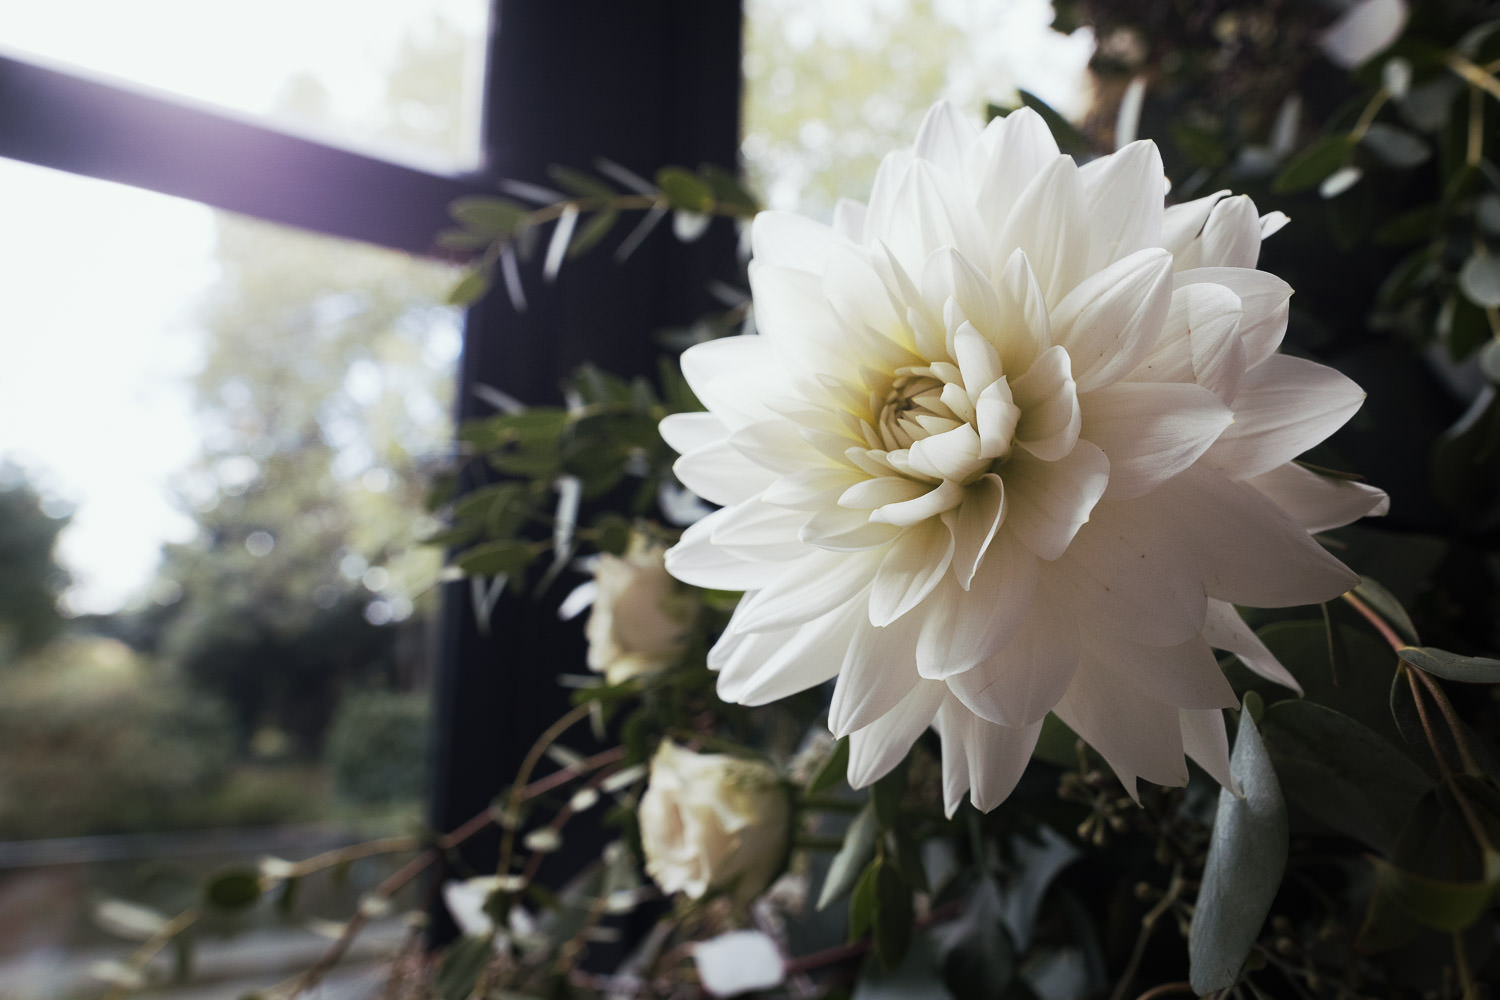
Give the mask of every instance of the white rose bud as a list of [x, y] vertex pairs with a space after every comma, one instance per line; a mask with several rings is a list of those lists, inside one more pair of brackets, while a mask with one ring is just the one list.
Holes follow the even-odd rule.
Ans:
[[624, 558], [602, 553], [595, 566], [596, 596], [586, 627], [589, 668], [604, 674], [608, 683], [616, 685], [635, 676], [667, 668], [681, 655], [697, 608], [696, 601], [665, 571], [664, 548], [636, 534]]
[[762, 892], [785, 863], [789, 826], [789, 801], [777, 774], [765, 764], [719, 754], [696, 754], [664, 741], [652, 761], [648, 786], [639, 806], [639, 822], [647, 872], [665, 893], [681, 892], [698, 900], [710, 890], [725, 890], [744, 904]]

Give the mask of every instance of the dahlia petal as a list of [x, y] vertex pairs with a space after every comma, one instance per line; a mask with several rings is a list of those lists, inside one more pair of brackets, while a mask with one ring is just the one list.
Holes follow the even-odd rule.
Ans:
[[908, 616], [880, 629], [863, 622], [856, 627], [841, 662], [829, 709], [829, 727], [835, 737], [840, 738], [868, 725], [889, 711], [922, 680], [913, 667], [915, 645], [921, 628], [920, 616]]
[[928, 257], [940, 249], [953, 246], [960, 253], [977, 259], [986, 244], [983, 232], [979, 229], [972, 210], [942, 171], [929, 161], [915, 158], [910, 164], [892, 202], [880, 234], [886, 246], [892, 249], [897, 259], [909, 273], [920, 274]]
[[715, 414], [731, 429], [753, 420], [763, 419], [774, 414], [765, 405], [765, 393], [761, 387], [780, 384], [783, 380], [768, 341], [756, 334], [715, 339], [694, 345], [682, 354], [680, 364], [684, 378], [707, 410]]
[[757, 213], [751, 224], [751, 246], [754, 259], [805, 272], [820, 274], [832, 249], [843, 242], [841, 237], [830, 227], [802, 215], [786, 211], [768, 210]]
[[738, 551], [748, 557], [781, 562], [800, 558], [808, 553], [808, 547], [796, 539], [796, 531], [807, 517], [803, 513], [768, 504], [757, 498], [721, 510], [714, 520], [710, 536], [712, 543], [726, 549]]
[[1026, 372], [1011, 383], [1013, 393], [1021, 408], [1021, 418], [1016, 428], [1016, 440], [1034, 456], [1045, 461], [1058, 461], [1073, 449], [1082, 427], [1082, 413], [1067, 351], [1058, 344], [1041, 352]]
[[1010, 318], [997, 343], [1004, 373], [1025, 372], [1039, 353], [1051, 344], [1051, 324], [1047, 303], [1030, 262], [1023, 251], [1017, 249], [1010, 256], [1000, 274], [997, 290], [1001, 295], [1006, 314]]
[[863, 243], [865, 229], [866, 205], [856, 200], [840, 197], [835, 204], [831, 224], [834, 232], [856, 243]]
[[1276, 352], [1286, 331], [1291, 287], [1283, 280], [1263, 271], [1240, 268], [1201, 267], [1180, 271], [1176, 276], [1177, 288], [1200, 283], [1221, 285], [1239, 297], [1243, 312], [1238, 336], [1244, 343], [1247, 368], [1253, 368]]
[[1054, 709], [1058, 717], [1098, 752], [1115, 772], [1133, 799], [1138, 797], [1134, 781], [1139, 776], [1160, 785], [1179, 786], [1187, 784], [1188, 776], [1178, 710], [1148, 697], [1137, 688], [1102, 665], [1085, 657], [1080, 662], [1071, 684]]
[[1319, 474], [1293, 463], [1287, 463], [1246, 481], [1271, 500], [1307, 531], [1316, 533], [1345, 525], [1366, 516], [1381, 516], [1388, 512], [1389, 498], [1385, 492], [1362, 483]]
[[688, 489], [712, 503], [727, 506], [739, 503], [757, 495], [774, 481], [774, 474], [747, 458], [727, 442], [706, 447], [680, 456], [673, 464], [674, 474]]
[[865, 214], [864, 243], [869, 246], [888, 238], [889, 230], [889, 219], [894, 209], [897, 195], [914, 158], [910, 151], [902, 149], [890, 152], [882, 158], [877, 168]]
[[1080, 639], [1075, 618], [1067, 601], [1058, 599], [1055, 587], [1040, 579], [1030, 588], [1022, 581], [1010, 581], [1000, 560], [989, 560], [981, 574], [981, 580], [993, 574], [996, 584], [1006, 589], [996, 595], [995, 614], [1013, 629], [1009, 639], [989, 658], [972, 669], [946, 678], [950, 690], [972, 713], [997, 725], [1025, 726], [1041, 720], [1068, 688], [1080, 656]]
[[991, 120], [982, 132], [978, 143], [970, 150], [968, 171], [971, 189], [977, 189], [976, 205], [981, 222], [989, 232], [999, 231], [1011, 215], [1018, 198], [1041, 172], [1060, 157], [1059, 149], [1044, 120], [1032, 109], [1022, 108], [1005, 117]]
[[953, 580], [945, 580], [933, 598], [915, 651], [918, 673], [925, 678], [947, 681], [997, 656], [1012, 639], [1031, 611], [1036, 594], [1036, 558], [1013, 542], [988, 558], [971, 594], [965, 595]]
[[888, 544], [896, 538], [902, 529], [888, 524], [872, 523], [866, 513], [844, 509], [835, 506], [816, 511], [798, 530], [798, 538], [808, 544], [835, 551], [854, 551], [875, 548]]
[[[921, 285], [923, 295], [930, 308], [940, 312], [949, 305], [953, 305], [978, 332], [989, 338], [996, 338], [1005, 325], [1002, 304], [987, 276], [952, 246], [940, 248], [929, 257], [922, 270]], [[962, 364], [950, 343], [948, 353]], [[956, 331], [960, 323], [952, 323], [949, 328]], [[990, 380], [999, 375], [997, 370]]]
[[1254, 673], [1301, 694], [1302, 690], [1299, 682], [1276, 658], [1250, 627], [1244, 621], [1232, 604], [1218, 600], [1209, 600], [1203, 637], [1211, 646], [1234, 654]]
[[888, 625], [905, 615], [928, 596], [947, 572], [954, 550], [954, 541], [951, 532], [939, 519], [933, 518], [906, 528], [885, 553], [874, 579], [869, 605], [870, 624], [878, 628]]
[[971, 320], [966, 320], [956, 331], [953, 338], [953, 357], [961, 372], [964, 388], [974, 397], [986, 387], [1002, 377], [1003, 371], [1000, 356], [989, 339], [982, 335]]
[[1179, 645], [1165, 647], [1147, 646], [1112, 637], [1094, 635], [1085, 639], [1085, 655], [1112, 671], [1149, 698], [1180, 709], [1219, 709], [1238, 705], [1238, 698], [1215, 658], [1208, 642], [1198, 635]]
[[[978, 429], [978, 441], [977, 456], [987, 461], [1003, 457], [1009, 453], [1010, 445], [1023, 412], [1014, 402], [1011, 389], [1006, 379], [1002, 376], [982, 389], [975, 403], [975, 424]], [[966, 473], [961, 478], [968, 478]]]
[[954, 480], [944, 480], [916, 499], [889, 503], [871, 512], [869, 516], [871, 523], [904, 527], [918, 524], [952, 509], [964, 500], [964, 487]]
[[720, 697], [727, 702], [753, 706], [766, 704], [825, 682], [837, 672], [841, 661], [841, 652], [860, 623], [861, 615], [840, 605], [805, 627], [750, 633], [727, 631], [715, 646], [708, 665], [719, 673], [715, 686]]
[[1130, 373], [1150, 354], [1170, 309], [1172, 290], [1172, 257], [1157, 247], [1132, 254], [1085, 278], [1054, 307], [1051, 317], [1055, 339], [1069, 351], [1072, 374], [1081, 394], [1108, 385]]
[[1225, 197], [1214, 204], [1199, 238], [1200, 256], [1199, 266], [1254, 268], [1258, 260], [1262, 238], [1259, 214], [1253, 202], [1247, 195]]
[[1043, 560], [1056, 560], [1064, 553], [1106, 489], [1109, 481], [1109, 462], [1103, 451], [1081, 438], [1069, 454], [1056, 462], [1044, 462], [1022, 451], [1014, 452], [1007, 466], [1007, 522], [1026, 546]]
[[1358, 578], [1289, 517], [1255, 489], [1198, 466], [1188, 470], [1159, 487], [1153, 498], [1163, 511], [1169, 512], [1177, 531], [1197, 557], [1207, 595], [1233, 603], [1261, 607], [1281, 607], [1317, 603], [1336, 597], [1358, 584]]
[[1004, 489], [1003, 482], [997, 474], [989, 473], [967, 486], [960, 504], [942, 515], [953, 535], [955, 551], [952, 565], [957, 582], [963, 590], [968, 590], [973, 577], [989, 549], [1005, 516]]
[[1184, 287], [1174, 294], [1173, 303], [1177, 305], [1181, 293], [1194, 380], [1217, 395], [1224, 403], [1232, 403], [1237, 395], [1249, 362], [1244, 339], [1240, 332], [1244, 309], [1239, 297], [1221, 285], [1198, 284]]
[[971, 725], [978, 720], [969, 711], [950, 696], [941, 705], [934, 721], [934, 727], [940, 735], [945, 813], [950, 819], [962, 803], [970, 787], [967, 750], [965, 739]]
[[736, 632], [763, 632], [783, 629], [810, 622], [846, 603], [853, 603], [868, 586], [875, 571], [878, 556], [868, 553], [815, 550], [799, 559], [783, 564], [783, 572], [776, 581], [745, 596], [736, 608], [729, 629]]
[[1128, 144], [1110, 156], [1098, 158], [1080, 169], [1080, 177], [1083, 183], [1090, 229], [1091, 243], [1086, 271], [1091, 273], [1144, 248], [1161, 246], [1163, 212], [1164, 170], [1156, 144], [1145, 139]]
[[758, 260], [751, 260], [748, 270], [755, 307], [756, 327], [780, 357], [783, 370], [802, 373], [839, 373], [847, 367], [848, 344], [842, 326], [824, 294], [822, 276]]
[[888, 356], [896, 364], [921, 362], [918, 357], [910, 353], [909, 333], [904, 328], [904, 307], [899, 307], [865, 251], [854, 247], [844, 246], [832, 250], [822, 272], [823, 293], [847, 329], [862, 332], [851, 340], [861, 352], [869, 353], [872, 360]]
[[971, 791], [971, 802], [982, 811], [992, 810], [1011, 794], [1028, 764], [1041, 730], [1041, 721], [1022, 727], [998, 726], [976, 718], [971, 720], [964, 735]]
[[752, 422], [741, 427], [730, 435], [729, 444], [758, 466], [782, 474], [793, 474], [807, 467], [808, 451], [806, 444], [806, 426], [785, 419]]
[[1198, 266], [1202, 251], [1197, 242], [1215, 204], [1229, 193], [1226, 189], [1206, 196], [1166, 208], [1163, 215], [1161, 246], [1173, 254], [1178, 271]]
[[1127, 500], [1145, 493], [1197, 461], [1234, 420], [1231, 411], [1210, 390], [1190, 383], [1121, 383], [1094, 391], [1083, 398], [1082, 436], [1104, 450], [1109, 459], [1109, 497]]
[[919, 128], [914, 147], [915, 155], [953, 173], [956, 178], [962, 174], [969, 149], [979, 138], [980, 130], [970, 116], [962, 114], [949, 101], [939, 101], [928, 110]]
[[869, 510], [891, 504], [910, 500], [928, 493], [931, 489], [931, 485], [900, 476], [885, 476], [860, 481], [850, 486], [838, 499], [837, 503], [844, 508]]
[[729, 430], [717, 416], [710, 412], [671, 413], [660, 422], [659, 431], [667, 444], [680, 454], [684, 454], [723, 443], [729, 436]]
[[864, 473], [850, 467], [829, 465], [806, 468], [790, 475], [777, 478], [760, 496], [764, 501], [793, 509], [820, 509], [834, 502], [852, 485], [865, 479]]
[[[907, 460], [911, 469], [923, 475], [944, 480], [963, 481], [989, 463], [981, 455], [981, 437], [972, 425], [965, 423], [948, 430], [913, 441], [908, 451]], [[995, 423], [1005, 419], [1002, 400], [988, 399], [982, 394], [977, 404], [978, 420], [984, 426], [993, 427]]]
[[947, 690], [941, 683], [921, 681], [889, 711], [868, 725], [849, 734], [849, 756], [847, 779], [851, 788], [863, 788], [882, 778], [906, 757], [913, 744], [932, 723]]
[[754, 590], [774, 582], [785, 569], [781, 564], [748, 558], [739, 551], [722, 548], [711, 541], [711, 534], [728, 508], [704, 517], [687, 528], [677, 543], [665, 553], [665, 566], [672, 576], [693, 586], [730, 591]]
[[1202, 767], [1206, 772], [1223, 786], [1238, 793], [1239, 789], [1229, 771], [1229, 749], [1223, 713], [1221, 709], [1198, 710], [1180, 709], [1179, 716], [1184, 748], [1187, 755]]
[[1070, 157], [1059, 157], [1051, 162], [1021, 193], [994, 246], [1001, 256], [991, 262], [997, 269], [1015, 248], [1022, 250], [1031, 264], [1047, 303], [1055, 305], [1083, 279], [1089, 237], [1083, 201], [1083, 191], [1076, 164]]
[[1201, 633], [1206, 612], [1205, 590], [1196, 554], [1175, 529], [1171, 507], [1162, 507], [1155, 496], [1132, 503], [1104, 503], [1096, 510], [1094, 519], [1078, 533], [1065, 558], [1056, 563], [1061, 579], [1071, 588], [1070, 601], [1091, 630], [1158, 647], [1175, 645]]
[[1235, 422], [1217, 440], [1205, 457], [1210, 465], [1237, 479], [1248, 479], [1274, 469], [1327, 438], [1353, 415], [1365, 397], [1363, 390], [1350, 379], [1331, 368], [1292, 356], [1274, 355], [1247, 372], [1234, 403]]

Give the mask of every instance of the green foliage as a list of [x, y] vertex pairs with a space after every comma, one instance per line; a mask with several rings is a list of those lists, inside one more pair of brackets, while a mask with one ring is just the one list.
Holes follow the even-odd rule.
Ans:
[[0, 676], [0, 756], [7, 764], [0, 772], [0, 828], [13, 838], [112, 833], [162, 829], [202, 821], [200, 799], [209, 795], [227, 775], [232, 748], [226, 711], [217, 701], [188, 694], [118, 641], [100, 638], [78, 638], [56, 641]]
[[0, 463], [0, 668], [9, 658], [38, 647], [58, 632], [62, 621], [57, 608], [57, 599], [68, 580], [67, 573], [57, 565], [54, 555], [57, 537], [68, 522], [68, 517], [53, 517], [44, 511], [41, 499], [17, 469]]
[[347, 802], [364, 805], [419, 801], [427, 785], [430, 756], [431, 712], [425, 695], [384, 692], [363, 692], [344, 698], [330, 726], [325, 757], [335, 794]]

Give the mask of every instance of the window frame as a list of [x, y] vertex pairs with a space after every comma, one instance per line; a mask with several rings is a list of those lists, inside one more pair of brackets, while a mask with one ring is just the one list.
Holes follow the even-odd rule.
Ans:
[[[641, 0], [626, 5], [606, 0], [494, 0], [486, 57], [480, 170], [446, 175], [388, 161], [133, 89], [0, 54], [0, 157], [138, 187], [281, 224], [421, 255], [454, 258], [433, 246], [452, 199], [495, 191], [504, 177], [543, 184], [553, 163], [587, 170], [603, 155], [649, 178], [663, 164], [738, 166], [741, 71], [741, 0]], [[534, 405], [560, 402], [562, 378], [586, 360], [623, 375], [655, 372], [654, 330], [685, 323], [713, 307], [709, 284], [736, 275], [737, 233], [720, 223], [691, 246], [678, 243], [661, 227], [622, 265], [611, 260], [611, 241], [574, 261], [551, 284], [542, 281], [539, 259], [521, 267], [528, 307], [520, 312], [500, 291], [467, 311], [455, 415], [460, 422], [488, 412], [473, 387], [487, 384]], [[582, 663], [583, 641], [578, 623], [563, 623], [532, 599], [508, 597], [497, 603], [487, 624], [476, 622], [467, 584], [445, 587], [433, 704], [437, 742], [428, 818], [435, 829], [451, 829], [481, 810], [504, 788], [538, 733], [567, 708], [567, 694], [555, 682], [556, 663]], [[599, 834], [571, 837], [549, 868], [555, 880], [597, 856]], [[492, 871], [497, 837], [476, 837], [453, 861], [456, 871]], [[432, 938], [444, 941], [454, 929], [439, 905]]]

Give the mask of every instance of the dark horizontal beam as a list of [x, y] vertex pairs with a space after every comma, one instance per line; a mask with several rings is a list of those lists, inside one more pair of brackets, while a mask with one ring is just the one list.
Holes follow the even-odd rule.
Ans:
[[447, 221], [446, 206], [456, 197], [494, 188], [494, 183], [478, 176], [444, 176], [293, 135], [208, 110], [0, 55], [0, 156], [151, 190], [275, 222], [418, 254], [432, 252], [434, 235]]

